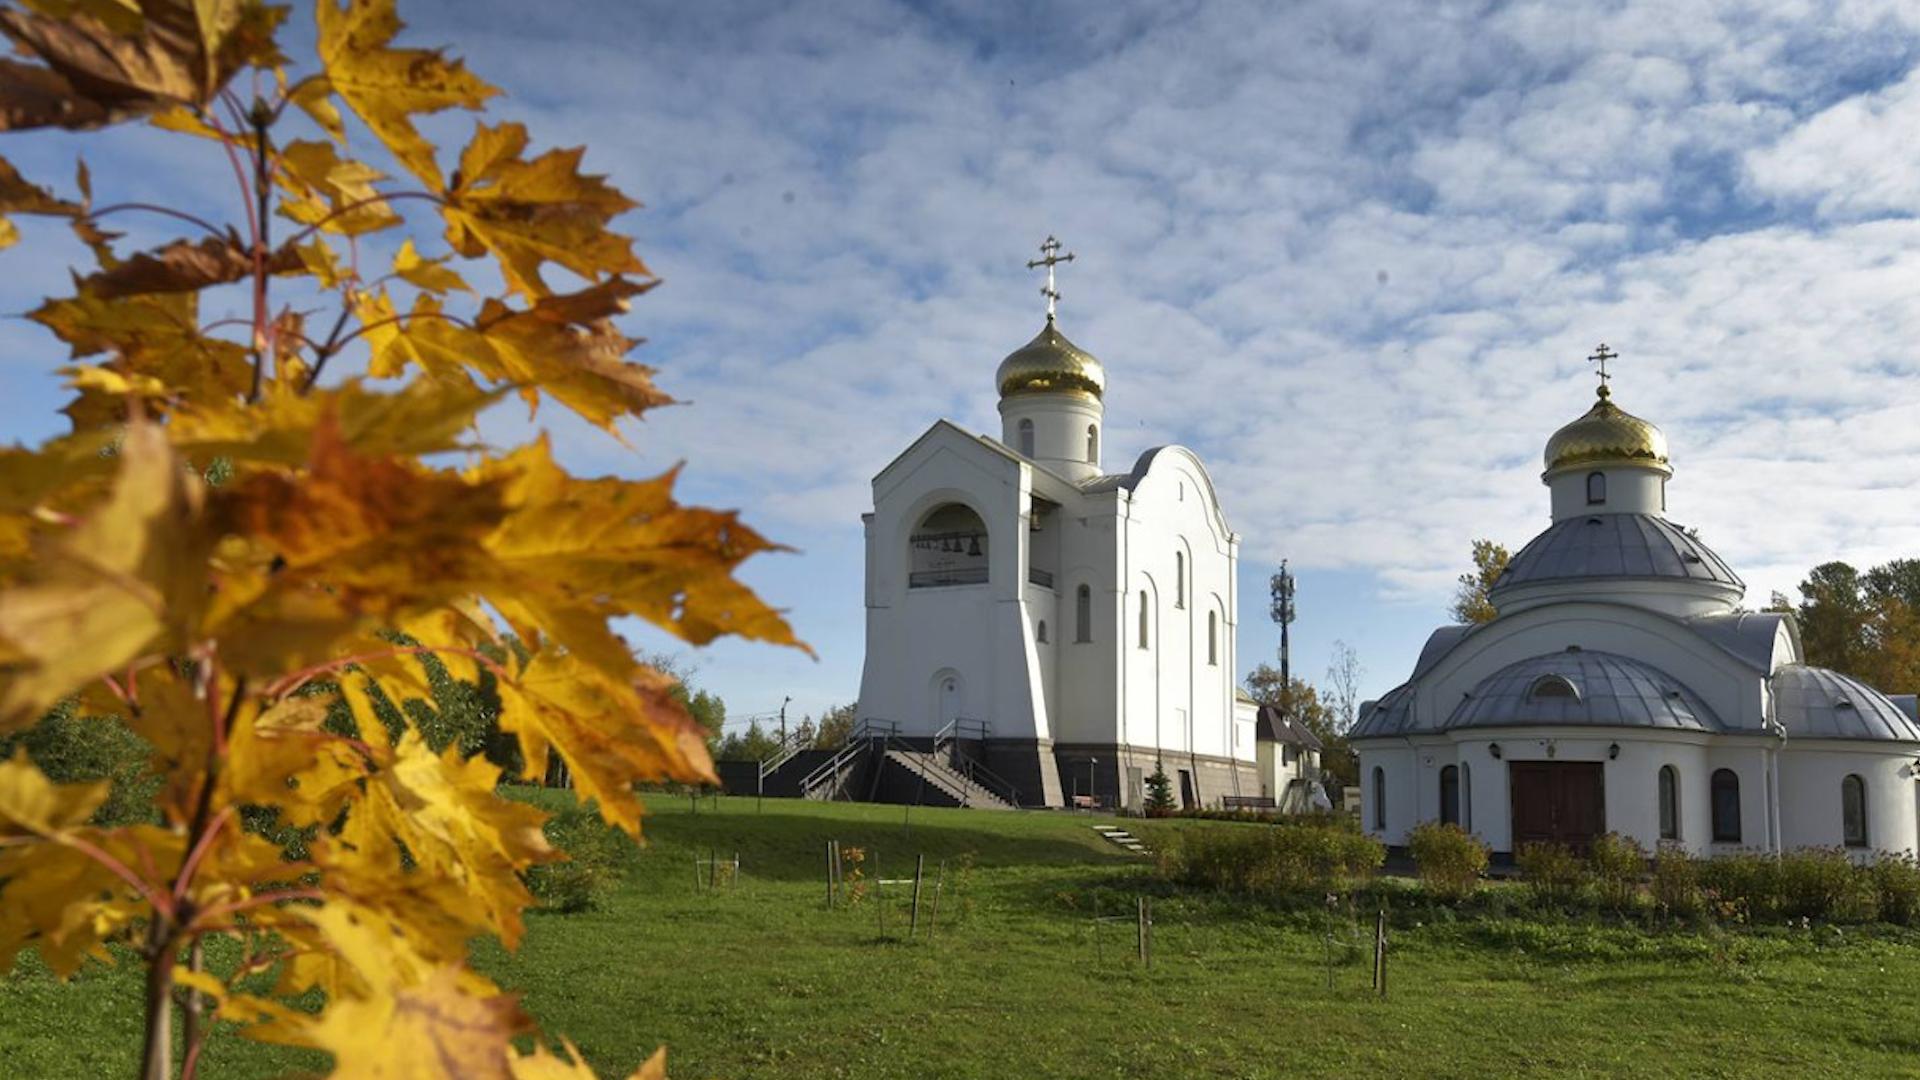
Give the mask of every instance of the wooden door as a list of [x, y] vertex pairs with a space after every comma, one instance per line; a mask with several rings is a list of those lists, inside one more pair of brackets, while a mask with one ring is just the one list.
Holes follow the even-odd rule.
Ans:
[[1508, 765], [1511, 797], [1513, 842], [1515, 851], [1528, 843], [1555, 843], [1585, 854], [1594, 838], [1605, 831], [1604, 788], [1602, 762], [1513, 762]]

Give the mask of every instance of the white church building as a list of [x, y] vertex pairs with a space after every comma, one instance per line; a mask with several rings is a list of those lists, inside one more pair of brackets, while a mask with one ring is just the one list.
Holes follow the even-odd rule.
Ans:
[[1236, 698], [1236, 577], [1239, 546], [1201, 459], [1179, 445], [1149, 448], [1122, 471], [1106, 471], [1103, 426], [1107, 373], [1099, 360], [1067, 339], [1056, 322], [1053, 266], [1069, 258], [1050, 237], [1035, 265], [1047, 268], [1048, 316], [1038, 335], [1002, 360], [994, 377], [1002, 423], [997, 437], [972, 433], [947, 420], [937, 421], [872, 480], [873, 510], [865, 515], [866, 649], [858, 716], [922, 747], [958, 739], [967, 754], [1018, 791], [1021, 805], [1140, 805], [1146, 778], [1162, 767], [1181, 805], [1218, 804], [1224, 796], [1259, 796], [1254, 705]]
[[1667, 518], [1668, 444], [1660, 429], [1619, 409], [1610, 398], [1601, 346], [1602, 378], [1596, 403], [1547, 441], [1543, 481], [1550, 491], [1551, 525], [1517, 553], [1489, 593], [1498, 617], [1484, 624], [1443, 627], [1432, 634], [1407, 681], [1364, 708], [1349, 737], [1360, 758], [1362, 826], [1391, 845], [1404, 844], [1415, 825], [1433, 819], [1460, 824], [1501, 854], [1536, 841], [1582, 847], [1601, 832], [1619, 832], [1649, 848], [1675, 843], [1699, 855], [1742, 849], [1777, 851], [1809, 846], [1897, 851], [1920, 848], [1920, 719], [1913, 696], [1891, 697], [1842, 674], [1806, 665], [1792, 615], [1743, 610], [1744, 583], [1696, 534]]

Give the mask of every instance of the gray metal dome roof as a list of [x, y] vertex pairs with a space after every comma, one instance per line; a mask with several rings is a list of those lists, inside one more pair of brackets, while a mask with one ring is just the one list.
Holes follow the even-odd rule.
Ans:
[[1663, 518], [1646, 514], [1612, 513], [1574, 517], [1556, 523], [1529, 542], [1513, 559], [1491, 589], [1490, 596], [1518, 586], [1576, 579], [1603, 577], [1687, 579], [1744, 588], [1742, 580], [1706, 546]]
[[[1413, 706], [1414, 693], [1410, 683], [1389, 692], [1368, 710], [1349, 733], [1350, 738], [1393, 737], [1475, 727], [1553, 726], [1649, 728], [1717, 732], [1725, 727], [1705, 702], [1675, 678], [1645, 663], [1612, 653], [1574, 650], [1527, 658], [1503, 668], [1481, 680], [1438, 726], [1418, 724]], [[1565, 696], [1536, 693], [1543, 679], [1554, 681]]]
[[1849, 676], [1823, 668], [1797, 664], [1780, 666], [1771, 676], [1775, 716], [1791, 738], [1863, 739], [1920, 742], [1920, 725], [1884, 694]]
[[[1711, 709], [1680, 681], [1645, 663], [1607, 652], [1569, 651], [1530, 658], [1507, 666], [1484, 679], [1453, 710], [1441, 729], [1472, 727], [1550, 726], [1639, 727], [1715, 732], [1723, 727]], [[1571, 687], [1573, 694], [1562, 696], [1540, 693], [1543, 680]]]

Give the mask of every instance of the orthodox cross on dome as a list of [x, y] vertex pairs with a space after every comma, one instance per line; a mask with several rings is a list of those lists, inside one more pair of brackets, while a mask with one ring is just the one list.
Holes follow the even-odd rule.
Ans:
[[1040, 247], [1042, 258], [1030, 260], [1026, 263], [1027, 268], [1032, 269], [1044, 266], [1047, 273], [1046, 282], [1041, 291], [1047, 299], [1047, 318], [1050, 324], [1055, 318], [1056, 306], [1061, 294], [1056, 290], [1054, 268], [1056, 264], [1075, 260], [1075, 253], [1060, 254], [1061, 243], [1050, 234]]
[[1597, 347], [1595, 352], [1588, 357], [1589, 362], [1597, 362], [1600, 385], [1597, 392], [1599, 397], [1606, 398], [1610, 397], [1610, 390], [1608, 384], [1611, 377], [1607, 367], [1608, 360], [1617, 359], [1618, 354], [1610, 350], [1606, 344], [1602, 343]]

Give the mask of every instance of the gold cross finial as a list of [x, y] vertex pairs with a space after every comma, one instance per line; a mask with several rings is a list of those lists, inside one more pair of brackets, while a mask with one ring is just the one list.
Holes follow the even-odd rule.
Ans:
[[1047, 299], [1047, 318], [1050, 323], [1055, 319], [1056, 305], [1060, 295], [1055, 286], [1054, 266], [1060, 262], [1072, 262], [1076, 256], [1072, 253], [1060, 254], [1061, 243], [1050, 234], [1040, 247], [1042, 258], [1028, 261], [1026, 265], [1030, 269], [1045, 266], [1047, 273], [1046, 283], [1040, 291]]
[[1607, 368], [1607, 362], [1619, 356], [1603, 343], [1597, 347], [1595, 352], [1588, 357], [1589, 362], [1597, 362], [1600, 385], [1597, 392], [1599, 397], [1604, 398], [1610, 397], [1610, 390], [1608, 384], [1611, 376]]

